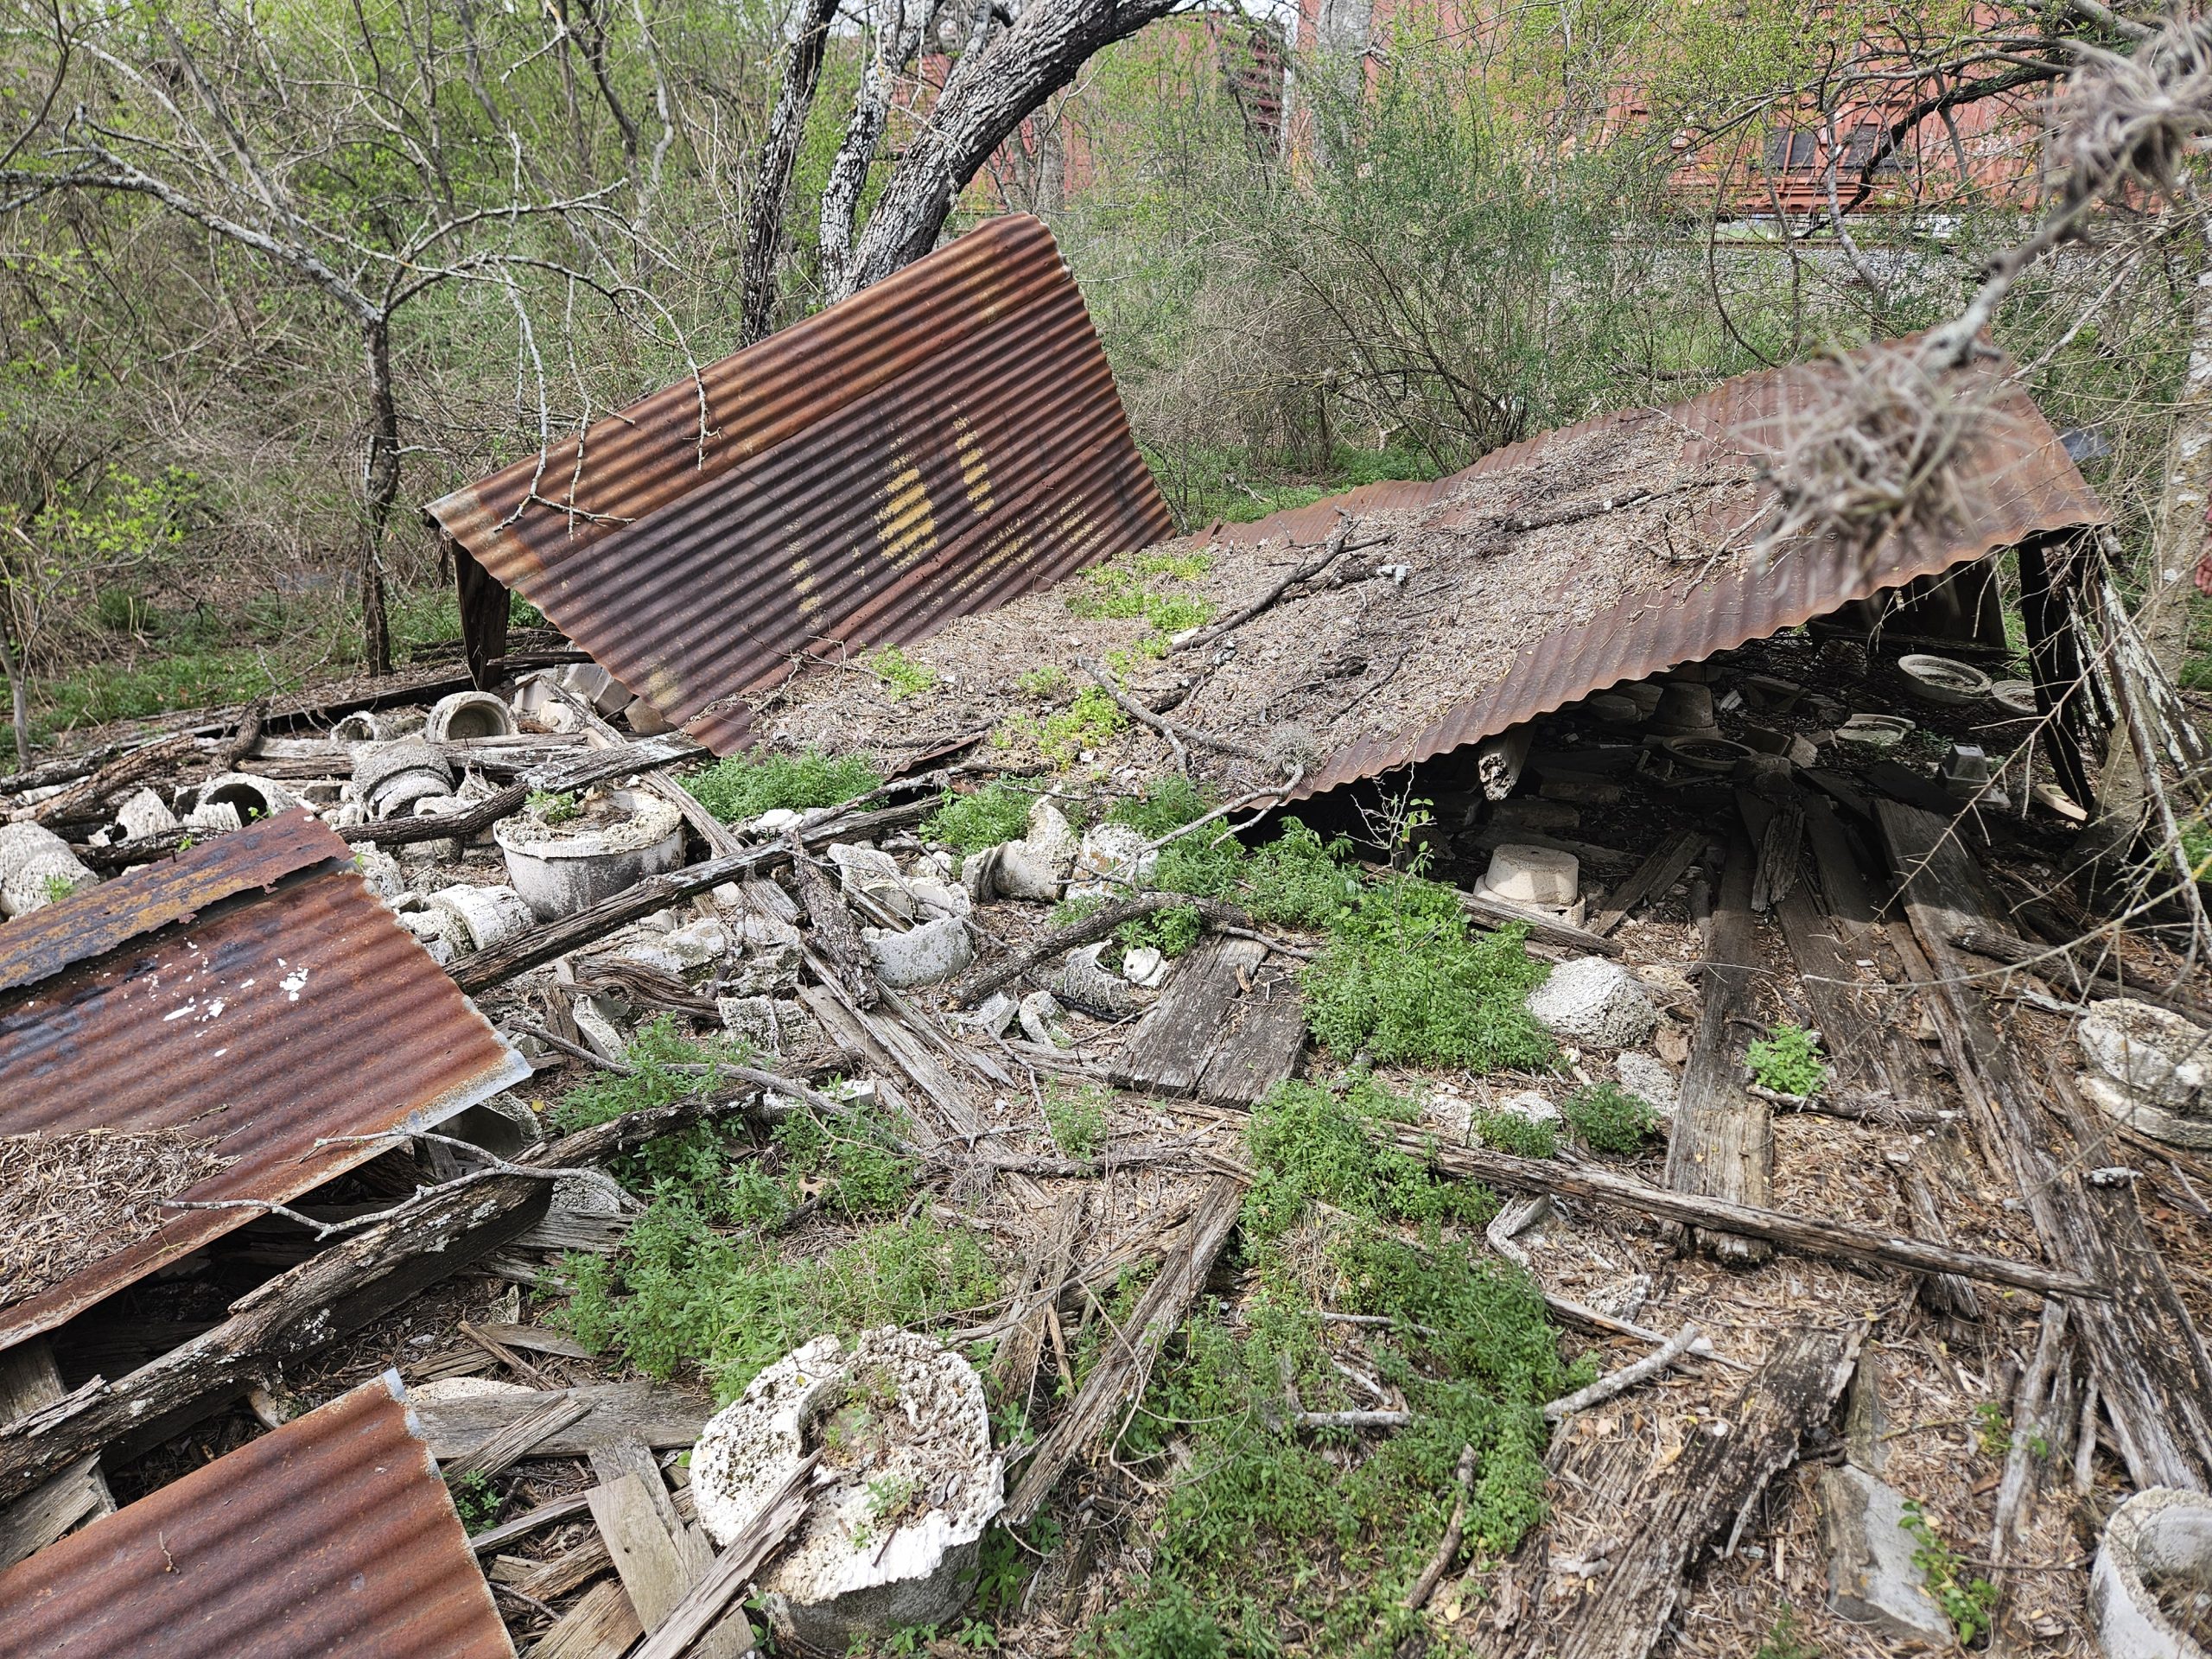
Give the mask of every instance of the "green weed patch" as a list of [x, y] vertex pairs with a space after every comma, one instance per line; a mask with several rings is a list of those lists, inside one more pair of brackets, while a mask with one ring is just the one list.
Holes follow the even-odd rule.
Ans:
[[856, 755], [833, 757], [816, 749], [798, 754], [735, 755], [726, 758], [689, 779], [689, 790], [720, 822], [738, 823], [772, 810], [809, 810], [838, 804], [881, 785], [882, 775], [868, 759]]

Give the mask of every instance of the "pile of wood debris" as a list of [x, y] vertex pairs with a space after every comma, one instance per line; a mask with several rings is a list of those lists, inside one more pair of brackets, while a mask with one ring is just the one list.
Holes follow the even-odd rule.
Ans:
[[[1078, 683], [1067, 671], [1141, 639], [1143, 617], [1102, 622], [1056, 591], [956, 626], [912, 652], [936, 689], [900, 696], [880, 669], [822, 671], [785, 694], [778, 729], [792, 741], [868, 753], [892, 780], [836, 805], [718, 822], [685, 785], [704, 760], [679, 737], [641, 737], [613, 725], [605, 677], [568, 668], [517, 689], [506, 732], [454, 736], [393, 697], [334, 731], [258, 716], [3, 781], [18, 817], [60, 831], [86, 870], [113, 873], [219, 832], [209, 781], [244, 775], [353, 842], [363, 875], [537, 1073], [490, 1115], [498, 1133], [424, 1135], [39, 1339], [43, 1396], [18, 1386], [0, 1431], [0, 1529], [14, 1556], [38, 1545], [23, 1498], [99, 1455], [119, 1498], [171, 1478], [389, 1367], [397, 1368], [448, 1482], [464, 1496], [502, 1618], [523, 1650], [580, 1656], [741, 1650], [733, 1607], [804, 1503], [776, 1503], [718, 1554], [681, 1458], [713, 1409], [706, 1377], [680, 1366], [666, 1383], [561, 1326], [580, 1255], [618, 1263], [639, 1198], [594, 1173], [710, 1114], [765, 1127], [799, 1103], [829, 1122], [865, 1099], [898, 1124], [918, 1181], [911, 1213], [966, 1233], [994, 1263], [1002, 1294], [929, 1332], [982, 1345], [994, 1401], [1018, 1402], [1039, 1431], [1011, 1447], [1003, 1520], [1053, 1516], [1059, 1546], [993, 1615], [1002, 1651], [1058, 1655], [1142, 1592], [1174, 1458], [1134, 1469], [1113, 1451], [1190, 1319], [1243, 1319], [1251, 1285], [1235, 1243], [1252, 1161], [1246, 1115], [1287, 1078], [1342, 1078], [1360, 1060], [1309, 1041], [1300, 977], [1330, 940], [1323, 930], [1262, 925], [1222, 899], [1139, 895], [1129, 876], [1154, 849], [1069, 826], [1205, 754], [1217, 798], [1276, 775], [1274, 728], [1333, 750], [1363, 729], [1362, 709], [1298, 690], [1325, 668], [1314, 645], [1400, 664], [1401, 697], [1464, 696], [1445, 664], [1522, 642], [1463, 609], [1460, 632], [1408, 632], [1427, 588], [1363, 568], [1358, 581], [1254, 615], [1232, 659], [1177, 652], [1156, 664], [1178, 712], [1134, 715], [1053, 772], [1035, 746], [986, 744], [1033, 701], [1041, 721]], [[1590, 1354], [1606, 1381], [1558, 1403], [1548, 1516], [1516, 1550], [1491, 1559], [1457, 1526], [1408, 1593], [1427, 1643], [1493, 1653], [1743, 1656], [1781, 1626], [1802, 1649], [1875, 1654], [1942, 1644], [1992, 1624], [2012, 1651], [2082, 1652], [2092, 1642], [2090, 1569], [2107, 1518], [2132, 1491], [2212, 1488], [2212, 1159], [2152, 1138], [2083, 1097], [2084, 1020], [2117, 996], [2212, 1020], [2152, 917], [2123, 927], [2080, 911], [2056, 877], [2069, 825], [2045, 806], [1995, 809], [1986, 779], [1961, 798], [1930, 764], [1954, 741], [1999, 747], [1996, 707], [1914, 703], [1893, 666], [1859, 645], [1786, 637], [1560, 711], [1516, 733], [1485, 774], [1476, 756], [1444, 756], [1405, 782], [1427, 805], [1376, 866], [1418, 852], [1478, 926], [1528, 929], [1529, 949], [1554, 963], [1602, 964], [1639, 1013], [1619, 1027], [1558, 1015], [1553, 1070], [1375, 1069], [1423, 1117], [1403, 1143], [1436, 1173], [1502, 1196], [1482, 1247], [1532, 1276], [1571, 1355]], [[562, 802], [594, 791], [682, 822], [678, 852], [551, 914], [492, 836], [518, 812], [559, 825]], [[630, 1045], [655, 1020], [696, 1037], [741, 1035], [751, 1055], [693, 1094], [556, 1135], [547, 1110], [569, 1088], [631, 1070]], [[1574, 1086], [1617, 1080], [1663, 1109], [1666, 1132], [1634, 1153], [1604, 1157], [1567, 1139], [1548, 1159], [1489, 1144], [1483, 1126], [1504, 1110], [1543, 1116]], [[1017, 860], [1041, 887], [924, 828], [949, 790], [968, 792], [1018, 768], [1039, 796]], [[1818, 1032], [1827, 1071], [1803, 1098], [1749, 1085], [1747, 1046], [1785, 1020]], [[1165, 579], [1230, 617], [1294, 567], [1224, 559]], [[1172, 964], [1107, 944], [1117, 925], [1166, 908], [1196, 913], [1200, 942]], [[772, 1247], [788, 1261], [825, 1258], [854, 1236], [849, 1217], [801, 1202], [776, 1225]], [[1351, 1376], [1378, 1378], [1379, 1322], [1318, 1305], [1331, 1355]], [[436, 804], [378, 816], [379, 749], [413, 742]], [[1936, 742], [1855, 750], [1835, 737], [1847, 713], [1904, 709]], [[1535, 848], [1577, 890], [1521, 906], [1498, 878]], [[1405, 1422], [1405, 1402], [1385, 1382], [1341, 1455]], [[1713, 711], [1688, 747], [1649, 729], [1660, 701]], [[1670, 507], [1607, 529], [1662, 563]], [[1077, 1090], [1100, 1119], [1079, 1146], [1048, 1109]], [[1107, 907], [1079, 918], [1051, 900], [1088, 880]], [[1351, 803], [1303, 808], [1324, 829], [1359, 830]], [[1117, 707], [1144, 700], [1144, 678], [1104, 673]], [[133, 1439], [136, 1425], [198, 1420], [184, 1438]], [[1056, 695], [1019, 689], [1019, 676], [1056, 669]], [[1593, 487], [1605, 458], [1557, 459]], [[1287, 1608], [1278, 1637], [1318, 1651]]]

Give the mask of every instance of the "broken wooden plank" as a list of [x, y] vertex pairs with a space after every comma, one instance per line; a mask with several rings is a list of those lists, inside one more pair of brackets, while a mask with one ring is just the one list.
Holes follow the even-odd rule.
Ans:
[[1866, 1327], [1856, 1323], [1840, 1331], [1810, 1329], [1783, 1336], [1708, 1431], [1692, 1433], [1683, 1453], [1652, 1482], [1649, 1445], [1642, 1435], [1566, 1435], [1552, 1459], [1558, 1496], [1549, 1531], [1575, 1522], [1575, 1566], [1602, 1559], [1603, 1573], [1592, 1580], [1558, 1563], [1554, 1584], [1539, 1594], [1516, 1629], [1507, 1652], [1519, 1659], [1643, 1659], [1658, 1643], [1684, 1591], [1684, 1578], [1700, 1551], [1736, 1523], [1775, 1474], [1795, 1459], [1806, 1429], [1827, 1420], [1851, 1378]]
[[[466, 1449], [444, 1456], [433, 1452], [448, 1480], [475, 1475], [487, 1478], [499, 1473], [526, 1457], [556, 1455], [545, 1444], [592, 1413], [591, 1404], [563, 1395], [535, 1393], [537, 1403], [506, 1420]], [[518, 1397], [502, 1394], [482, 1397], [488, 1402], [511, 1402]]]
[[529, 1651], [526, 1659], [620, 1659], [644, 1634], [644, 1629], [624, 1587], [619, 1582], [610, 1581], [593, 1586]]
[[1118, 1348], [1102, 1357], [1072, 1401], [1034, 1449], [1001, 1514], [1004, 1525], [1023, 1525], [1039, 1511], [1070, 1465], [1102, 1440], [1109, 1440], [1127, 1412], [1141, 1397], [1157, 1354], [1182, 1323], [1217, 1258], [1241, 1211], [1244, 1185], [1236, 1179], [1216, 1178], [1198, 1199], [1180, 1245], [1171, 1250], [1120, 1333]]
[[[79, 1459], [44, 1483], [0, 1508], [0, 1569], [10, 1566], [67, 1534], [82, 1522], [114, 1511], [115, 1507], [95, 1454]], [[0, 1353], [0, 1421], [10, 1421], [63, 1398], [66, 1391], [46, 1338], [31, 1338]]]
[[1080, 1189], [1063, 1194], [1053, 1209], [1042, 1248], [1031, 1257], [1031, 1267], [1009, 1312], [1010, 1326], [1000, 1342], [992, 1363], [995, 1397], [1014, 1402], [1026, 1416], [1046, 1335], [1046, 1318], [1069, 1274], [1075, 1243], [1089, 1205], [1090, 1192]]
[[[1982, 1315], [1979, 1298], [1969, 1281], [1955, 1274], [1930, 1274], [1922, 1281], [1920, 1298], [1936, 1310], [1965, 1320], [1976, 1320]], [[1929, 1182], [1923, 1171], [1909, 1166], [1898, 1177], [1916, 1220], [1916, 1230], [1921, 1236], [1948, 1245], [1948, 1234]]]
[[494, 1528], [470, 1535], [469, 1549], [480, 1556], [496, 1552], [508, 1543], [546, 1526], [569, 1520], [584, 1513], [588, 1508], [585, 1494], [579, 1493], [551, 1500]]
[[469, 1458], [512, 1424], [554, 1406], [579, 1408], [536, 1444], [537, 1457], [588, 1456], [593, 1448], [632, 1440], [657, 1449], [692, 1446], [713, 1408], [709, 1401], [665, 1388], [629, 1382], [593, 1385], [565, 1390], [517, 1390], [453, 1399], [417, 1401], [414, 1407], [432, 1454], [443, 1467]]
[[1116, 1084], [1164, 1096], [1190, 1096], [1249, 1106], [1291, 1074], [1304, 1039], [1303, 1013], [1293, 975], [1285, 964], [1269, 963], [1268, 948], [1257, 940], [1213, 936], [1203, 941], [1183, 959], [1160, 1000], [1138, 1023], [1112, 1063], [1110, 1076]]
[[2101, 1128], [2083, 1115], [2069, 1135], [2050, 1112], [2047, 1097], [2002, 1032], [1951, 943], [1963, 930], [1992, 925], [1995, 911], [1974, 860], [1942, 817], [1886, 800], [1876, 805], [1881, 832], [1902, 881], [1905, 914], [1935, 972], [1936, 996], [1952, 1027], [1946, 1046], [1961, 1084], [1986, 1115], [2045, 1249], [2053, 1260], [2082, 1264], [2113, 1288], [2113, 1296], [2076, 1309], [2082, 1339], [2134, 1484], [2212, 1491], [2212, 1363], [2141, 1217], [2130, 1182], [2091, 1188], [2081, 1172], [2111, 1162]]
[[1606, 907], [1589, 925], [1589, 932], [1601, 938], [1611, 934], [1637, 906], [1666, 892], [1697, 859], [1706, 841], [1702, 831], [1681, 831], [1652, 852], [1608, 899]]
[[631, 1659], [679, 1659], [694, 1650], [768, 1558], [782, 1547], [805, 1514], [807, 1495], [819, 1453], [805, 1458], [760, 1511], [716, 1558], [708, 1573], [696, 1583], [657, 1630], [637, 1650]]
[[1592, 931], [1568, 924], [1557, 918], [1484, 896], [1457, 890], [1455, 895], [1462, 908], [1478, 925], [1494, 929], [1511, 925], [1525, 926], [1529, 938], [1586, 955], [1620, 957], [1623, 945]]
[[[1682, 1077], [1667, 1162], [1667, 1185], [1677, 1192], [1763, 1210], [1770, 1203], [1772, 1186], [1772, 1139], [1770, 1108], [1744, 1086], [1734, 1023], [1748, 1007], [1753, 960], [1751, 949], [1753, 856], [1750, 844], [1738, 835], [1726, 855], [1700, 988], [1703, 1005], [1691, 1055]], [[1740, 1264], [1758, 1262], [1768, 1255], [1765, 1246], [1741, 1236], [1701, 1231], [1694, 1235], [1697, 1244], [1723, 1260]]]
[[[677, 1522], [658, 1468], [650, 1465], [645, 1471], [624, 1473], [612, 1483], [594, 1487], [587, 1495], [594, 1522], [637, 1616], [647, 1632], [658, 1630], [715, 1567], [715, 1553], [702, 1534]], [[753, 1646], [751, 1630], [741, 1615], [707, 1630], [690, 1650], [702, 1659], [734, 1659]]]
[[1254, 969], [1230, 1003], [1226, 1026], [1216, 1033], [1214, 1052], [1206, 1062], [1194, 1091], [1198, 1098], [1209, 1103], [1249, 1106], [1255, 1103], [1294, 1073], [1306, 1037], [1302, 995], [1294, 963], [1271, 953]]

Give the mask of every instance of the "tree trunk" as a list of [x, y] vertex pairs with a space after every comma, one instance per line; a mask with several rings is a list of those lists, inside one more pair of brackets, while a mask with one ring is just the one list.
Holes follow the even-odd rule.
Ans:
[[10, 703], [10, 715], [18, 766], [27, 771], [29, 766], [29, 749], [27, 690], [22, 669], [13, 651], [4, 592], [0, 592], [0, 673], [5, 673]]
[[365, 351], [371, 393], [371, 425], [364, 470], [364, 505], [361, 578], [365, 656], [372, 674], [389, 675], [392, 664], [382, 547], [400, 484], [398, 419], [392, 382], [389, 318], [380, 316], [365, 329]]
[[843, 140], [833, 161], [821, 200], [820, 248], [823, 280], [832, 292], [841, 292], [846, 277], [860, 203], [869, 169], [887, 123], [895, 80], [918, 52], [936, 10], [929, 0], [879, 0], [879, 15], [873, 29], [873, 46]]
[[771, 334], [778, 273], [783, 246], [783, 221], [792, 169], [818, 84], [830, 28], [837, 12], [837, 0], [807, 0], [759, 159], [748, 210], [742, 275], [741, 341], [748, 345]]
[[961, 189], [1023, 121], [1071, 79], [1092, 54], [1173, 10], [1177, 0], [1033, 0], [1014, 23], [982, 50], [967, 54], [956, 68], [928, 121], [910, 142], [874, 209], [843, 282], [830, 288], [833, 301], [863, 289], [931, 251]]

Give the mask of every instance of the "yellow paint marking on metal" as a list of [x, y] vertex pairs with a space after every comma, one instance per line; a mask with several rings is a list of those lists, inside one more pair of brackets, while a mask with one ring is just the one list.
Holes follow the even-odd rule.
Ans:
[[899, 467], [886, 484], [884, 504], [876, 513], [876, 528], [885, 556], [895, 569], [906, 569], [937, 549], [937, 526], [920, 467], [901, 456]]
[[818, 614], [822, 609], [822, 601], [812, 590], [817, 587], [817, 578], [811, 569], [811, 561], [808, 556], [801, 556], [792, 561], [789, 568], [792, 590], [796, 595], [798, 608], [803, 615], [812, 616]]
[[991, 514], [995, 506], [988, 461], [980, 441], [965, 416], [957, 416], [953, 422], [956, 452], [960, 461], [969, 505], [978, 517]]

